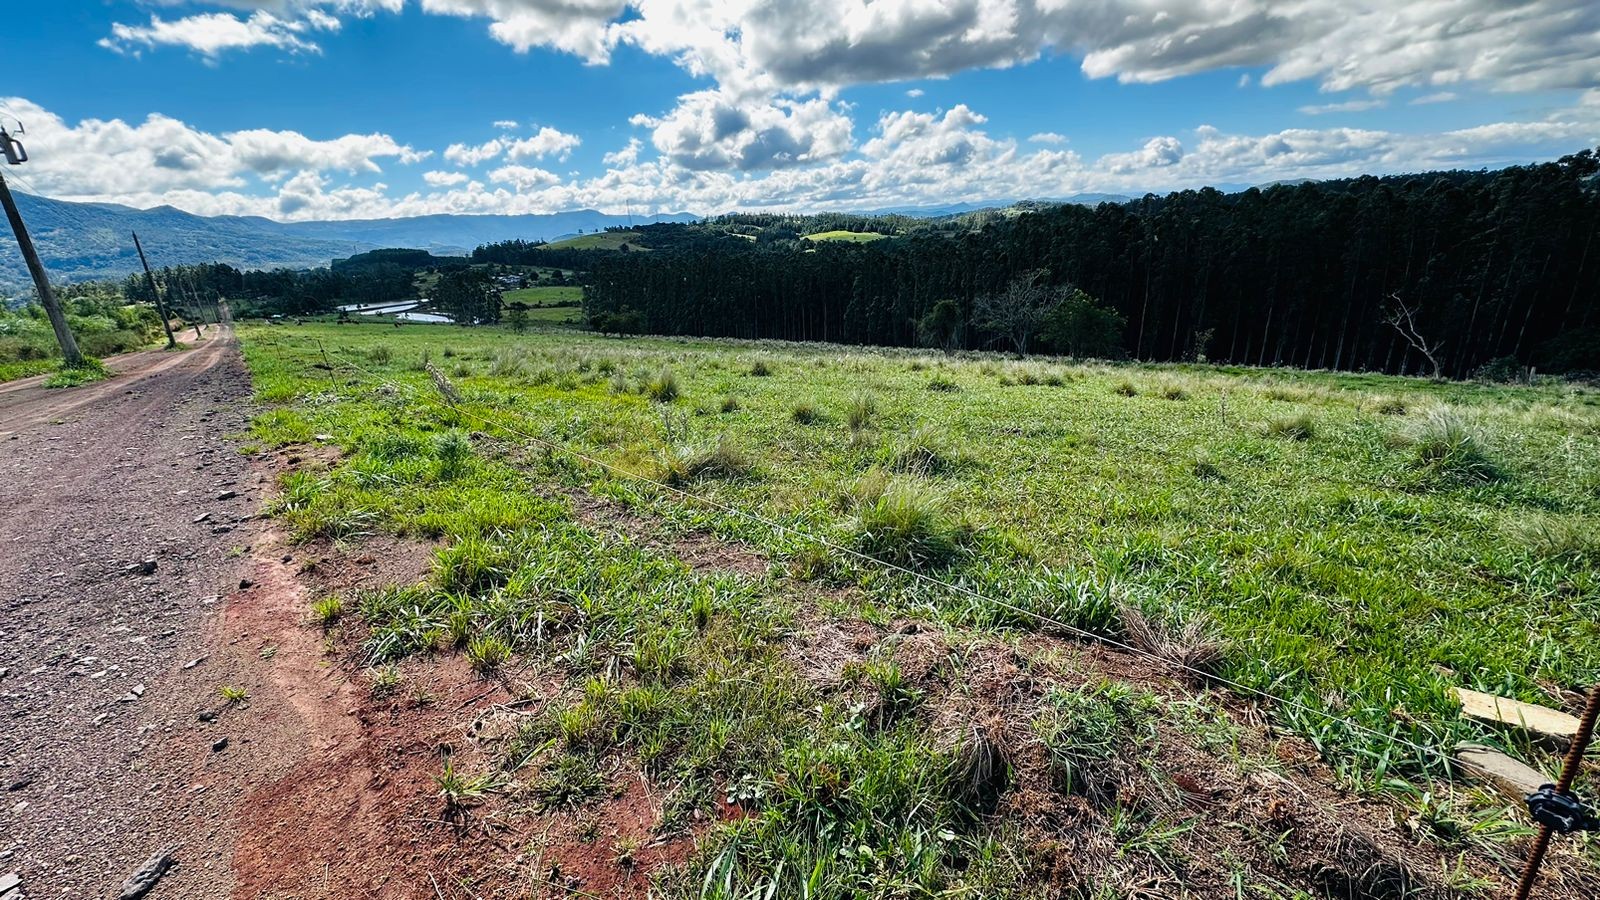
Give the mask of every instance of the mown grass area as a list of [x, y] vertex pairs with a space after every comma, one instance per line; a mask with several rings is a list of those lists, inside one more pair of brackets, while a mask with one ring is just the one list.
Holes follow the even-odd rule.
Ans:
[[[353, 539], [379, 529], [446, 539], [431, 581], [351, 599], [370, 635], [363, 650], [375, 666], [409, 653], [458, 646], [486, 673], [524, 656], [564, 672], [571, 692], [521, 734], [504, 759], [552, 807], [591, 801], [605, 786], [574, 777], [605, 753], [626, 752], [679, 791], [681, 817], [719, 791], [740, 798], [756, 815], [710, 837], [677, 893], [740, 896], [774, 883], [779, 896], [909, 895], [1023, 893], [1029, 866], [1010, 819], [990, 817], [989, 741], [929, 733], [929, 687], [908, 675], [897, 656], [874, 656], [851, 669], [855, 693], [823, 690], [801, 674], [784, 644], [799, 618], [906, 621], [999, 640], [1085, 631], [1192, 664], [1337, 718], [1268, 703], [1269, 717], [1309, 738], [1349, 781], [1370, 787], [1439, 768], [1438, 758], [1341, 723], [1446, 750], [1465, 737], [1510, 742], [1461, 720], [1447, 690], [1457, 684], [1550, 704], [1550, 690], [1585, 686], [1600, 675], [1595, 623], [1600, 612], [1600, 395], [1566, 386], [1503, 387], [1317, 373], [1080, 364], [853, 349], [449, 328], [315, 325], [241, 330], [263, 412], [254, 437], [266, 445], [308, 442], [325, 433], [346, 452], [335, 471], [289, 475], [274, 509], [299, 536]], [[1051, 688], [1016, 704], [1066, 795], [1088, 796], [1111, 817], [1121, 806], [1099, 769], [1166, 716], [1157, 700], [1091, 685]], [[697, 572], [657, 550], [595, 533], [551, 485], [608, 496], [674, 532], [702, 529], [760, 550], [774, 563], [767, 577]], [[545, 449], [529, 435], [789, 527], [783, 531]], [[838, 546], [974, 590], [986, 600], [854, 557]], [[990, 649], [940, 668], [959, 686]], [[319, 339], [335, 359], [335, 373], [319, 370]], [[446, 406], [428, 365], [460, 399]], [[812, 600], [795, 594], [795, 580], [814, 583]], [[1157, 815], [1149, 829], [1181, 825]]]
[[887, 235], [875, 232], [856, 232], [841, 230], [826, 231], [803, 236], [805, 240], [818, 241], [842, 241], [858, 243], [869, 242], [887, 237]]
[[534, 307], [552, 306], [562, 303], [582, 302], [582, 286], [538, 286], [507, 291], [502, 294], [503, 303], [521, 302]]
[[628, 244], [631, 249], [644, 251], [649, 249], [637, 245], [640, 233], [628, 231], [605, 231], [588, 234], [576, 235], [548, 243], [547, 246], [552, 249], [605, 249], [614, 250], [621, 249], [624, 244]]

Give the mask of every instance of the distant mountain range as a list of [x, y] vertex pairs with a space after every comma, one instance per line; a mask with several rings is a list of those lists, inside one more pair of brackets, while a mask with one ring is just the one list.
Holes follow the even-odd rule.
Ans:
[[968, 202], [934, 206], [912, 206], [881, 208], [863, 214], [892, 214], [928, 218], [940, 218], [988, 209], [1003, 209], [1022, 203], [1029, 203], [1037, 205], [1062, 205], [1071, 204], [1095, 206], [1105, 202], [1114, 203], [1128, 203], [1135, 197], [1119, 194], [1095, 193], [1082, 193], [1062, 198], [1049, 198], [1027, 201], [1008, 199]]
[[[482, 243], [509, 239], [548, 240], [615, 226], [692, 221], [699, 217], [686, 213], [629, 217], [582, 210], [545, 215], [434, 215], [403, 218], [282, 223], [261, 217], [201, 216], [166, 206], [143, 210], [112, 204], [58, 201], [18, 192], [15, 198], [43, 262], [54, 279], [77, 281], [122, 277], [140, 268], [131, 233], [137, 231], [152, 267], [181, 263], [222, 262], [246, 269], [327, 267], [332, 259], [374, 249], [397, 247], [426, 249], [440, 255], [463, 255]], [[0, 291], [13, 292], [31, 285], [21, 254], [7, 229], [0, 229]]]

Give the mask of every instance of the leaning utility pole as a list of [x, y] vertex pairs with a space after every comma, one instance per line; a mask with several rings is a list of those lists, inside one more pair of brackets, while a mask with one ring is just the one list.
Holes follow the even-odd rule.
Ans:
[[[62, 309], [53, 292], [46, 273], [4, 178], [0, 175], [0, 200], [23, 255], [39, 296], [62, 352], [65, 365], [69, 368], [79, 368], [86, 365], [86, 360], [80, 352]], [[27, 154], [20, 144], [0, 125], [0, 150], [8, 164], [15, 165], [27, 161]]]
[[174, 349], [177, 344], [171, 328], [170, 321], [167, 309], [158, 290], [138, 237], [135, 231], [133, 237], [136, 247], [145, 275], [147, 285], [153, 296], [168, 341], [167, 349]]

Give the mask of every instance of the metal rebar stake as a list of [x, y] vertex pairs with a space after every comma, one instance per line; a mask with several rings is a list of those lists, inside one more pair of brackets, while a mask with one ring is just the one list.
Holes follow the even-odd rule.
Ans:
[[[1582, 766], [1583, 759], [1593, 734], [1597, 718], [1600, 714], [1600, 683], [1592, 687], [1577, 731], [1569, 747], [1556, 788], [1558, 793], [1564, 793], [1570, 790]], [[1515, 895], [1516, 900], [1528, 900], [1549, 846], [1553, 831], [1551, 825], [1543, 824], [1537, 834]]]

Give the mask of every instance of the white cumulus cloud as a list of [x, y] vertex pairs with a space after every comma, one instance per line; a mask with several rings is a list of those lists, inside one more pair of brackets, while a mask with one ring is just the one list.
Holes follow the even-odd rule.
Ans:
[[472, 167], [499, 156], [506, 146], [500, 139], [492, 139], [484, 143], [475, 145], [459, 143], [451, 143], [443, 153], [444, 158], [459, 166]]
[[489, 174], [489, 180], [496, 183], [507, 184], [519, 191], [527, 191], [551, 186], [561, 182], [561, 177], [553, 173], [540, 168], [518, 165], [507, 165], [492, 170]]
[[531, 137], [514, 141], [507, 146], [506, 155], [515, 162], [530, 159], [542, 159], [551, 155], [561, 161], [567, 160], [573, 150], [582, 143], [581, 138], [574, 134], [565, 133], [546, 125]]
[[466, 173], [434, 170], [423, 173], [423, 180], [432, 187], [446, 187], [464, 184], [471, 179]]
[[664, 157], [685, 168], [755, 170], [790, 167], [834, 159], [852, 148], [852, 120], [826, 100], [744, 99], [711, 89], [680, 96], [677, 107], [663, 117], [636, 116], [630, 121], [651, 129], [653, 144]]
[[265, 11], [258, 11], [245, 18], [226, 13], [203, 13], [170, 20], [153, 15], [145, 26], [113, 23], [111, 34], [98, 42], [101, 46], [124, 53], [165, 46], [184, 47], [213, 61], [227, 51], [264, 46], [292, 52], [320, 52], [320, 48], [310, 36], [315, 31], [337, 31], [340, 26], [340, 20], [313, 9], [302, 18], [284, 19]]

